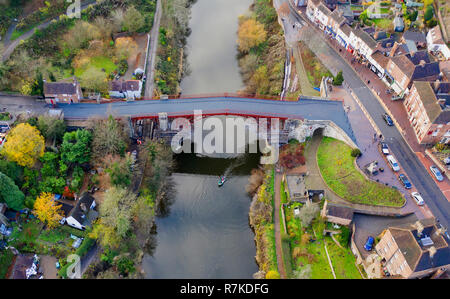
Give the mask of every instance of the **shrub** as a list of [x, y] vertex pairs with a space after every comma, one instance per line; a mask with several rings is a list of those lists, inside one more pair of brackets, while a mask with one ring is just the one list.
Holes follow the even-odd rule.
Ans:
[[277, 271], [273, 270], [272, 270], [268, 272], [267, 271], [266, 278], [267, 279], [280, 279], [280, 275]]
[[341, 71], [334, 77], [333, 82], [332, 84], [336, 86], [338, 86], [342, 85], [343, 81], [344, 81], [343, 72]]
[[361, 156], [361, 152], [358, 148], [354, 148], [353, 150], [352, 148], [351, 155], [353, 157], [357, 157]]

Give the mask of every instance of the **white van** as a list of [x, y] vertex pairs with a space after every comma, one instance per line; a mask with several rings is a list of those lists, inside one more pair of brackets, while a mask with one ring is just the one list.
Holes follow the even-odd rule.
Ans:
[[400, 168], [397, 162], [393, 156], [391, 155], [387, 155], [386, 157], [389, 164], [393, 170], [393, 171], [397, 171], [396, 172], [400, 170]]

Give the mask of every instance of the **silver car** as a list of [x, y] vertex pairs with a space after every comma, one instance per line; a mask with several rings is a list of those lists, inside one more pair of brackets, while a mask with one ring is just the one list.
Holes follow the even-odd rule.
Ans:
[[412, 191], [411, 196], [415, 201], [417, 204], [417, 205], [421, 206], [424, 205], [424, 201], [421, 195], [419, 195], [421, 194], [417, 192], [413, 192]]
[[444, 179], [441, 173], [438, 168], [434, 165], [433, 165], [429, 167], [431, 168], [430, 169], [433, 174], [435, 177], [437, 181], [442, 182]]

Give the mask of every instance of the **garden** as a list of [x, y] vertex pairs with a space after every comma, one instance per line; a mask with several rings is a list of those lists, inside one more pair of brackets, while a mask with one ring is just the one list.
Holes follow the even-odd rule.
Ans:
[[401, 207], [405, 203], [405, 199], [398, 190], [366, 178], [357, 167], [355, 161], [356, 157], [352, 156], [352, 148], [341, 141], [328, 137], [324, 137], [318, 149], [317, 156], [317, 160], [321, 174], [328, 187], [340, 197], [353, 203], [375, 205]]
[[[292, 268], [291, 274], [292, 278], [330, 279], [334, 278], [327, 255], [328, 254], [337, 279], [362, 279], [361, 275], [355, 265], [355, 258], [349, 247], [349, 235], [348, 228], [344, 227], [340, 227], [341, 233], [336, 234], [335, 238], [339, 244], [338, 246], [330, 236], [322, 234], [327, 224], [319, 215], [319, 205], [314, 203], [303, 204], [295, 202], [288, 205], [284, 208], [286, 218], [287, 234], [284, 238], [292, 250], [282, 252], [285, 254], [290, 252], [289, 261], [285, 262], [291, 264], [286, 269]], [[296, 216], [293, 209], [300, 209], [300, 214]]]
[[[108, 80], [124, 75], [128, 68], [127, 59], [135, 54], [139, 49], [133, 37], [134, 35], [148, 32], [152, 26], [156, 0], [105, 0], [82, 11], [81, 19], [69, 18], [63, 15], [57, 20], [51, 21], [48, 27], [35, 31], [34, 35], [27, 39], [16, 48], [7, 62], [0, 64], [0, 89], [8, 91], [17, 91], [27, 95], [42, 95], [43, 80], [55, 82], [76, 75], [84, 91], [100, 93], [106, 96], [108, 89]], [[119, 33], [126, 36], [120, 39], [113, 38]]]

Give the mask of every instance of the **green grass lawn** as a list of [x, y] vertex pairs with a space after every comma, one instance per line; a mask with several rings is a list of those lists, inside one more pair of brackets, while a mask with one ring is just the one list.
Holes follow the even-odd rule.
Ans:
[[384, 30], [388, 30], [393, 28], [393, 20], [384, 18], [380, 19], [372, 19], [371, 21], [380, 29]]
[[328, 137], [324, 137], [318, 149], [317, 155], [317, 159], [320, 170], [323, 177], [328, 186], [338, 195], [343, 198], [352, 202], [373, 205], [396, 206], [402, 206], [405, 200], [401, 193], [395, 189], [367, 179], [355, 166], [354, 162], [355, 158], [351, 156], [351, 148], [341, 141]]
[[75, 69], [75, 76], [80, 77], [82, 76], [85, 71], [89, 68], [96, 68], [100, 70], [104, 69], [107, 75], [117, 69], [117, 65], [113, 63], [113, 62], [109, 57], [103, 56], [97, 56], [91, 58], [89, 63], [84, 64], [83, 66]]

